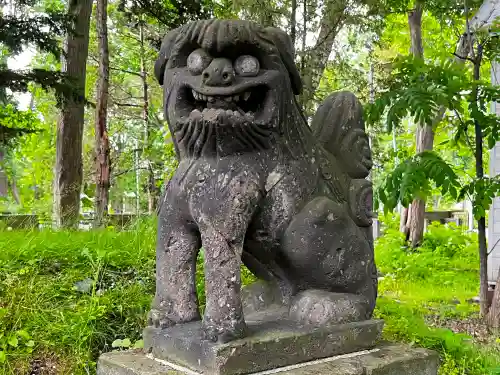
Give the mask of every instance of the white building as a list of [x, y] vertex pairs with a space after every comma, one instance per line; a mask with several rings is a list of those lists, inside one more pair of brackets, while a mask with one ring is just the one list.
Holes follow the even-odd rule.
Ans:
[[[488, 224], [488, 233], [487, 231], [489, 256], [488, 263], [488, 278], [490, 283], [495, 283], [497, 278], [500, 265], [500, 196], [494, 199], [489, 213]], [[491, 25], [500, 19], [500, 0], [486, 0], [471, 21], [471, 26], [472, 30], [484, 29], [491, 32]], [[490, 156], [490, 167], [489, 176], [495, 176], [500, 174], [500, 143], [499, 141], [491, 151]], [[494, 84], [500, 84], [500, 60], [492, 64], [491, 75], [491, 82]], [[492, 104], [492, 112], [500, 116], [500, 102]]]

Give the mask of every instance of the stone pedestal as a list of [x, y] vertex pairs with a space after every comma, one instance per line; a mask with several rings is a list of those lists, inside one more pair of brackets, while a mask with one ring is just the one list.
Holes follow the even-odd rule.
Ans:
[[[437, 353], [423, 349], [414, 348], [404, 345], [383, 344], [373, 349], [307, 362], [260, 372], [251, 372], [246, 374], [261, 375], [281, 374], [294, 375], [437, 375], [438, 359]], [[142, 351], [111, 352], [102, 355], [99, 361], [97, 375], [212, 375], [212, 372], [197, 372], [164, 360], [156, 359]]]
[[145, 348], [156, 358], [184, 366], [196, 372], [219, 375], [245, 374], [277, 368], [336, 355], [349, 353], [367, 349], [372, 349], [378, 341], [383, 325], [383, 321], [367, 321], [317, 328], [299, 327], [295, 322], [284, 319], [280, 321], [273, 320], [247, 321], [251, 333], [248, 337], [223, 344], [215, 343], [201, 339], [201, 322], [195, 322], [164, 330], [148, 328], [144, 331]]
[[379, 340], [384, 321], [374, 320], [316, 327], [308, 325], [301, 325], [290, 319], [282, 307], [248, 314], [247, 323], [250, 331], [247, 337], [227, 343], [215, 343], [201, 339], [201, 322], [195, 322], [164, 329], [146, 328], [144, 332], [145, 350], [108, 353], [101, 356], [98, 365], [98, 375], [242, 375], [250, 374], [261, 375], [279, 374], [302, 375], [324, 374], [341, 375], [437, 375], [438, 357], [434, 352], [400, 345], [384, 344], [380, 345]]

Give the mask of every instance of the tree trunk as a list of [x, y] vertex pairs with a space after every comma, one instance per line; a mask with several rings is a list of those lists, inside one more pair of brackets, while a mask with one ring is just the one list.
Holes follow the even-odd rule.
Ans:
[[400, 224], [400, 232], [404, 234], [407, 241], [409, 237], [409, 226], [408, 228], [409, 213], [411, 209], [411, 204], [408, 208], [404, 207], [403, 207], [401, 211]]
[[11, 190], [14, 200], [19, 206], [21, 203], [21, 201], [18, 188], [17, 189], [17, 184], [14, 176], [13, 178], [12, 176], [11, 181], [9, 181], [9, 186]]
[[[151, 140], [151, 132], [149, 118], [149, 99], [147, 77], [147, 72], [145, 56], [145, 48], [144, 27], [143, 22], [141, 19], [139, 28], [140, 38], [140, 55], [141, 75], [143, 95], [143, 107], [142, 116], [144, 124], [144, 143], [143, 150], [149, 150], [151, 146], [150, 144]], [[152, 162], [149, 158], [147, 161], [148, 167], [148, 179], [147, 183], [148, 205], [148, 213], [152, 214], [156, 211], [157, 201], [157, 192], [153, 166]]]
[[303, 22], [302, 38], [301, 45], [302, 45], [301, 52], [302, 55], [301, 58], [300, 72], [302, 77], [304, 77], [306, 52], [307, 33], [308, 29], [307, 30], [308, 15], [307, 0], [303, 0], [303, 12], [302, 10]]
[[292, 0], [291, 3], [291, 8], [290, 27], [290, 35], [292, 42], [293, 47], [295, 48], [296, 38], [296, 26], [297, 6], [297, 0]]
[[304, 84], [303, 94], [301, 96], [301, 104], [306, 110], [310, 105], [325, 69], [336, 37], [341, 29], [346, 18], [346, 9], [347, 5], [345, 0], [327, 0], [323, 7], [322, 17], [321, 18], [319, 35], [314, 47], [304, 56], [305, 60], [302, 76]]
[[8, 198], [10, 191], [14, 200], [17, 205], [21, 204], [21, 201], [16, 181], [14, 176], [8, 176], [6, 172], [1, 165], [5, 163], [5, 151], [0, 148], [0, 197]]
[[[414, 248], [419, 246], [423, 240], [426, 200], [417, 198], [412, 202], [411, 206], [409, 222], [409, 226], [411, 246]], [[434, 133], [432, 126], [428, 126], [424, 124], [420, 124], [417, 128], [416, 150], [418, 154], [424, 151], [433, 149]]]
[[96, 21], [99, 51], [99, 79], [97, 92], [96, 109], [95, 135], [96, 173], [95, 216], [95, 221], [94, 225], [97, 227], [102, 226], [104, 219], [108, 212], [109, 193], [110, 183], [110, 174], [111, 170], [109, 142], [107, 130], [107, 114], [108, 102], [109, 80], [109, 53], [108, 42], [107, 19], [107, 0], [97, 0], [97, 17]]
[[1, 148], [1, 144], [0, 146], [0, 197], [3, 198], [7, 198], [9, 190], [9, 184], [7, 174], [3, 169], [2, 166], [3, 163], [5, 158], [5, 153]]
[[54, 216], [57, 226], [68, 228], [76, 228], [78, 223], [80, 204], [80, 196], [82, 181], [82, 142], [84, 119], [84, 109], [86, 66], [88, 53], [90, 18], [92, 10], [92, 0], [70, 0], [68, 13], [75, 17], [73, 27], [74, 33], [69, 33], [66, 38], [64, 47], [66, 55], [63, 59], [62, 70], [74, 79], [74, 95], [65, 98], [57, 128], [55, 173], [54, 184]]
[[[409, 214], [409, 237], [412, 247], [416, 247], [420, 245], [423, 240], [425, 207], [426, 203], [424, 199], [417, 198], [412, 202]], [[417, 1], [413, 10], [409, 13], [408, 18], [411, 40], [411, 46], [410, 53], [414, 56], [420, 58], [424, 58], [422, 35], [422, 27], [423, 5]], [[434, 132], [432, 127], [425, 124], [418, 124], [416, 132], [416, 150], [417, 154], [427, 150], [433, 150]]]
[[417, 57], [422, 58], [424, 57], [422, 36], [422, 26], [423, 6], [420, 2], [416, 1], [415, 4], [414, 9], [409, 12], [408, 17], [408, 21], [411, 41], [410, 52], [413, 56]]
[[[479, 246], [480, 268], [480, 312], [483, 317], [486, 317], [488, 310], [488, 287], [487, 264], [488, 256], [486, 236], [486, 221], [484, 216], [478, 219], [478, 238]], [[483, 135], [481, 125], [477, 119], [474, 119], [475, 139], [475, 156], [476, 178], [481, 180], [484, 176], [483, 147]], [[478, 44], [475, 57], [474, 58], [474, 80], [479, 82], [483, 53], [483, 48], [481, 44]], [[477, 107], [477, 96], [478, 98], [477, 86], [475, 86], [472, 93], [474, 103]], [[476, 205], [480, 205], [480, 202], [476, 202]]]

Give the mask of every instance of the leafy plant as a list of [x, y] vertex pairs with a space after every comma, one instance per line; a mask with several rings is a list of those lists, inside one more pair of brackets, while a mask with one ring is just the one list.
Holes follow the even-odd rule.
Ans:
[[[500, 88], [485, 81], [472, 80], [471, 70], [448, 59], [433, 63], [409, 56], [395, 58], [391, 78], [386, 90], [376, 100], [374, 104], [367, 106], [367, 120], [375, 124], [385, 116], [388, 131], [400, 125], [409, 115], [415, 123], [423, 123], [437, 128], [440, 124], [434, 122], [436, 118], [440, 119], [439, 112], [445, 110], [451, 115], [446, 120], [454, 125], [453, 142], [449, 145], [472, 147], [470, 129], [477, 120], [490, 148], [495, 144], [500, 134], [500, 117], [489, 113], [489, 103], [500, 96]], [[399, 202], [406, 207], [416, 197], [424, 198], [430, 195], [432, 181], [444, 196], [448, 194], [457, 201], [468, 196], [474, 203], [474, 211], [476, 218], [481, 217], [489, 207], [492, 199], [499, 190], [498, 179], [481, 178], [467, 181], [459, 179], [454, 166], [432, 152], [426, 152], [407, 158], [389, 174], [378, 191], [378, 197], [386, 210], [393, 210]]]

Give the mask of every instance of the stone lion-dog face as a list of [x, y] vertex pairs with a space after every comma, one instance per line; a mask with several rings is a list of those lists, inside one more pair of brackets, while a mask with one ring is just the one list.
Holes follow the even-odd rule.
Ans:
[[269, 147], [274, 133], [279, 131], [284, 120], [283, 105], [280, 101], [284, 93], [290, 92], [299, 93], [301, 88], [301, 80], [293, 62], [292, 49], [289, 37], [283, 31], [273, 28], [263, 28], [253, 23], [242, 21], [211, 20], [194, 22], [169, 33], [163, 42], [161, 53], [155, 67], [156, 76], [165, 89], [165, 113], [180, 158], [203, 155], [207, 156], [216, 152], [220, 157], [228, 153], [246, 152]]

